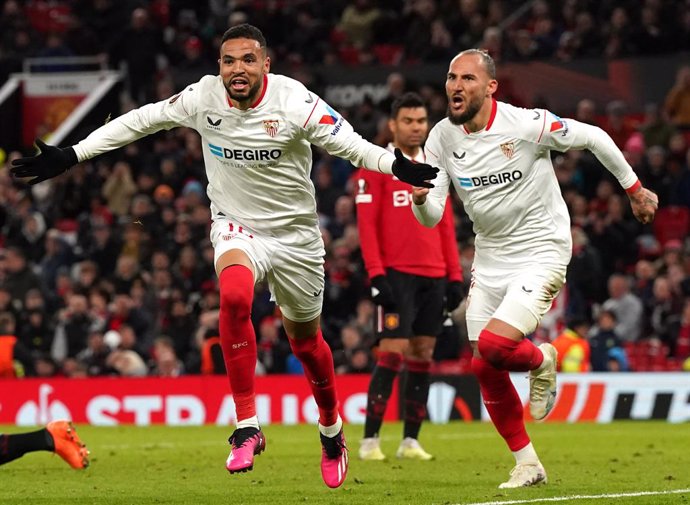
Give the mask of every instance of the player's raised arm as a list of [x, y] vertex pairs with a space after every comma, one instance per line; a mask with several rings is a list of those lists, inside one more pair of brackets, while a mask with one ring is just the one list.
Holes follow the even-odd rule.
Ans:
[[32, 178], [28, 184], [33, 185], [55, 177], [65, 172], [75, 164], [128, 144], [155, 132], [177, 126], [192, 126], [189, 121], [194, 109], [194, 86], [190, 86], [185, 91], [166, 100], [142, 106], [114, 119], [95, 130], [86, 138], [74, 146], [62, 148], [45, 144], [40, 138], [35, 141], [40, 150], [37, 155], [13, 160], [10, 171], [15, 178]]
[[[434, 227], [441, 219], [444, 213], [448, 192], [448, 188], [450, 180], [448, 174], [445, 170], [441, 170], [438, 174], [433, 188], [423, 187], [415, 187], [413, 190], [413, 204], [412, 209], [415, 216], [420, 223], [428, 227]], [[425, 151], [426, 159], [431, 166], [439, 166], [439, 161], [438, 153], [440, 150], [436, 148], [437, 138], [437, 130], [433, 128], [425, 147]]]
[[573, 119], [562, 119], [545, 110], [546, 119], [540, 136], [539, 143], [562, 152], [572, 149], [589, 149], [606, 169], [610, 171], [616, 178], [628, 195], [635, 218], [643, 224], [649, 223], [653, 220], [658, 204], [658, 196], [642, 186], [638, 178], [620, 150], [608, 134], [599, 127], [580, 122]]
[[304, 124], [307, 139], [312, 143], [327, 150], [331, 154], [346, 159], [356, 166], [360, 166], [370, 170], [388, 174], [393, 174], [402, 181], [415, 186], [432, 188], [433, 184], [428, 182], [436, 177], [439, 169], [424, 163], [415, 163], [405, 158], [397, 149], [395, 155], [385, 149], [369, 142], [362, 138], [345, 119], [321, 99], [317, 97], [315, 103]]

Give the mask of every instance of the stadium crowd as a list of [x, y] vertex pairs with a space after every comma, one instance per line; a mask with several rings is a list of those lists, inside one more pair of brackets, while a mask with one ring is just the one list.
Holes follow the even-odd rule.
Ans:
[[[204, 188], [206, 182], [200, 139], [192, 130], [178, 129], [161, 133], [81, 165], [59, 178], [31, 188], [11, 178], [5, 165], [22, 153], [9, 152], [0, 172], [0, 334], [17, 336], [15, 356], [21, 363], [18, 376], [175, 375], [222, 371], [217, 324], [219, 301], [209, 234], [210, 214]], [[316, 1], [246, 0], [201, 2], [166, 0], [117, 2], [113, 0], [2, 2], [0, 53], [3, 71], [18, 71], [24, 58], [32, 56], [101, 55], [117, 68], [123, 61], [129, 74], [122, 112], [146, 101], [164, 99], [205, 73], [215, 73], [219, 37], [228, 26], [248, 21], [264, 29], [276, 59], [296, 65], [444, 62], [460, 48], [475, 46], [487, 49], [499, 61], [525, 61], [537, 58], [620, 57], [690, 50], [690, 3], [656, 0], [630, 2], [569, 0], [562, 2], [536, 0], [525, 15], [505, 27], [501, 22], [523, 2], [504, 0]], [[614, 101], [598, 112], [594, 100], [582, 99], [575, 110], [558, 113], [600, 126], [614, 138], [645, 186], [659, 194], [660, 208], [654, 225], [637, 224], [619, 187], [589, 152], [553, 153], [556, 173], [572, 217], [573, 255], [565, 289], [534, 339], [554, 339], [568, 326], [592, 342], [592, 369], [677, 370], [690, 356], [690, 97], [690, 69], [679, 69], [677, 81], [663, 103], [649, 103], [642, 114], [627, 114], [625, 102]], [[338, 373], [369, 372], [373, 366], [373, 306], [359, 248], [354, 200], [355, 166], [316, 150], [313, 177], [326, 251], [323, 332], [333, 350]], [[258, 374], [300, 372], [266, 288], [258, 286], [252, 314], [259, 346]], [[384, 122], [392, 96], [411, 87], [400, 74], [390, 74], [390, 98], [341, 111], [363, 136], [383, 146], [391, 139]], [[437, 350], [437, 359], [461, 363], [469, 350], [462, 343], [462, 312]], [[464, 270], [469, 273], [473, 255], [472, 227], [456, 200], [456, 223]], [[418, 90], [427, 96], [434, 121], [445, 116], [441, 74], [434, 85]]]

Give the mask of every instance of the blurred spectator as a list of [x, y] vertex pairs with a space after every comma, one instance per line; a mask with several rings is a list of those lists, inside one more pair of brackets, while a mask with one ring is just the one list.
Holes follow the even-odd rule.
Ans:
[[446, 25], [444, 17], [439, 14], [437, 0], [417, 0], [411, 4], [411, 8], [405, 21], [406, 33], [404, 38], [405, 50], [405, 57], [408, 62], [417, 63], [429, 61], [438, 61], [446, 59], [451, 53], [452, 36]]
[[316, 166], [314, 170], [314, 181], [316, 192], [317, 210], [320, 215], [329, 218], [326, 222], [335, 215], [335, 202], [344, 194], [342, 190], [334, 185], [331, 166], [322, 160]]
[[162, 377], [176, 377], [184, 374], [184, 367], [175, 352], [172, 340], [166, 336], [160, 336], [155, 340], [153, 345], [150, 375]]
[[81, 294], [71, 294], [67, 300], [67, 307], [59, 312], [58, 323], [54, 336], [51, 353], [53, 357], [58, 363], [68, 357], [74, 357], [81, 351], [87, 347], [87, 337], [95, 321], [90, 315], [88, 311], [88, 302], [86, 297]]
[[636, 126], [630, 118], [626, 115], [627, 111], [627, 107], [623, 101], [619, 100], [615, 100], [606, 105], [606, 119], [602, 127], [611, 137], [619, 148], [623, 150], [627, 141], [636, 130]]
[[132, 298], [126, 293], [116, 293], [110, 308], [110, 318], [107, 323], [107, 329], [113, 329], [122, 333], [122, 326], [126, 325], [134, 332], [137, 341], [145, 345], [148, 343], [149, 333], [151, 326], [150, 316], [134, 306]]
[[342, 195], [336, 200], [334, 210], [334, 216], [328, 223], [327, 228], [333, 240], [337, 240], [343, 236], [345, 229], [348, 224], [356, 224], [354, 199], [348, 195]]
[[617, 58], [629, 56], [637, 53], [638, 47], [638, 42], [635, 31], [625, 7], [620, 6], [613, 9], [610, 17], [608, 26], [604, 28], [604, 36], [607, 38], [604, 53], [608, 58]]
[[148, 12], [142, 8], [137, 8], [132, 11], [129, 26], [122, 30], [120, 38], [112, 46], [111, 55], [113, 63], [117, 64], [121, 62], [126, 63], [128, 80], [128, 90], [131, 97], [136, 103], [144, 103], [154, 101], [152, 85], [158, 66], [159, 55], [163, 53], [161, 35], [154, 27], [150, 21]]
[[644, 146], [648, 147], [657, 146], [668, 148], [671, 138], [676, 131], [674, 127], [665, 120], [660, 112], [659, 107], [656, 103], [648, 103], [645, 107], [645, 114], [644, 121], [640, 127], [644, 140]]
[[9, 312], [0, 312], [0, 378], [8, 378], [23, 377], [28, 369], [30, 372], [32, 362], [30, 353], [18, 339], [15, 334], [16, 326], [16, 320], [13, 314]]
[[679, 360], [684, 360], [690, 358], [690, 299], [686, 299], [683, 306], [678, 333], [675, 340], [674, 351], [674, 356]]
[[677, 126], [686, 128], [690, 127], [690, 66], [683, 66], [677, 72], [675, 84], [667, 94], [665, 100], [664, 107], [665, 111], [673, 124]]
[[100, 328], [92, 326], [88, 335], [86, 348], [79, 352], [76, 356], [76, 360], [84, 366], [89, 376], [96, 376], [109, 375], [111, 371], [107, 361], [109, 355], [111, 350], [105, 342], [103, 333]]
[[592, 328], [589, 338], [589, 343], [591, 351], [591, 369], [593, 372], [620, 371], [628, 371], [628, 365], [626, 355], [622, 347], [619, 335], [615, 329], [617, 326], [616, 314], [612, 311], [602, 310], [597, 317], [597, 324]]
[[566, 289], [568, 296], [568, 307], [566, 311], [567, 315], [588, 316], [591, 312], [591, 308], [602, 298], [604, 289], [604, 279], [599, 252], [589, 244], [589, 240], [582, 228], [573, 225], [571, 232], [573, 243], [573, 250], [572, 257], [567, 269], [566, 278]]
[[593, 100], [589, 99], [583, 99], [578, 102], [576, 109], [575, 119], [581, 122], [597, 126], [596, 115], [596, 106]]
[[585, 319], [580, 319], [572, 318], [566, 328], [552, 343], [558, 352], [557, 371], [562, 372], [586, 372], [590, 370], [590, 347], [587, 337], [590, 327], [590, 323]]
[[342, 329], [340, 333], [340, 344], [341, 348], [333, 352], [334, 364], [337, 374], [352, 373], [356, 373], [359, 371], [371, 371], [367, 368], [372, 364], [370, 359], [363, 360], [360, 351], [364, 350], [367, 355], [369, 353], [362, 347], [363, 341], [362, 336], [357, 327], [351, 324], [347, 324]]
[[650, 326], [646, 334], [647, 338], [657, 339], [667, 346], [673, 348], [680, 323], [682, 303], [680, 299], [673, 294], [668, 277], [660, 276], [655, 279], [653, 287], [653, 297], [650, 301], [650, 308], [649, 319]]
[[630, 282], [627, 276], [619, 274], [614, 274], [609, 278], [608, 285], [608, 290], [610, 298], [603, 303], [603, 311], [609, 311], [613, 313], [617, 322], [615, 329], [617, 335], [623, 340], [627, 342], [636, 342], [640, 337], [642, 316], [643, 314], [643, 307], [641, 302], [637, 296], [630, 292]]
[[39, 270], [45, 286], [51, 291], [56, 291], [56, 282], [58, 271], [70, 265], [74, 259], [71, 248], [62, 237], [58, 230], [52, 228], [45, 234], [44, 247], [45, 252], [39, 263]]
[[371, 46], [374, 37], [373, 28], [376, 21], [379, 17], [381, 13], [372, 0], [356, 0], [345, 7], [342, 14], [338, 27], [346, 35], [348, 43], [358, 50], [366, 49]]
[[92, 240], [84, 254], [97, 265], [99, 272], [115, 272], [118, 256], [113, 252], [121, 250], [121, 245], [120, 238], [114, 234], [111, 228], [104, 222], [96, 222], [92, 229]]
[[5, 272], [4, 284], [11, 296], [21, 304], [29, 290], [36, 289], [41, 287], [40, 279], [33, 272], [28, 264], [25, 252], [18, 247], [11, 246], [4, 250], [4, 266]]
[[142, 358], [136, 352], [129, 350], [120, 350], [116, 349], [109, 354], [106, 360], [106, 366], [113, 370], [117, 374], [124, 377], [142, 377], [148, 375], [148, 370]]
[[50, 323], [50, 319], [42, 309], [31, 309], [25, 313], [25, 320], [22, 324], [17, 333], [18, 338], [29, 352], [48, 354], [51, 350], [54, 333], [54, 329]]
[[120, 161], [113, 166], [113, 171], [108, 177], [103, 185], [102, 192], [108, 203], [108, 207], [116, 216], [121, 217], [126, 216], [129, 209], [132, 196], [136, 193], [137, 187], [133, 179], [130, 165], [126, 162]]
[[290, 346], [287, 340], [287, 336], [282, 333], [282, 325], [279, 319], [271, 316], [267, 316], [262, 319], [259, 325], [257, 348], [258, 346], [258, 357], [264, 368], [266, 373], [285, 373], [286, 369], [287, 359], [291, 352]]
[[172, 71], [174, 83], [174, 92], [178, 92], [184, 89], [188, 84], [196, 82], [205, 75], [215, 74], [216, 68], [207, 61], [203, 52], [203, 43], [199, 37], [191, 36], [184, 42], [182, 58], [174, 62], [174, 66]]

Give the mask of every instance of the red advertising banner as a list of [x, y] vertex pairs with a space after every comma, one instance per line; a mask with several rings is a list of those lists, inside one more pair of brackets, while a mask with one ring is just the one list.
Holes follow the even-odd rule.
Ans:
[[[109, 378], [0, 380], [0, 423], [23, 425], [40, 425], [57, 418], [67, 418], [76, 422], [102, 426], [124, 424], [147, 425], [151, 424], [190, 425], [210, 424], [229, 425], [235, 421], [235, 405], [226, 378], [222, 376], [191, 376], [179, 378], [151, 378], [131, 379]], [[316, 423], [318, 419], [318, 410], [303, 376], [258, 376], [256, 383], [257, 414], [261, 424], [277, 423], [281, 424]], [[337, 380], [342, 416], [347, 423], [363, 423], [365, 415], [367, 390], [369, 375], [338, 376]], [[385, 419], [397, 419], [397, 395], [395, 390]]]
[[[153, 378], [127, 379], [116, 378], [0, 380], [0, 424], [40, 425], [57, 418], [67, 418], [79, 423], [102, 425], [137, 424], [197, 425], [206, 424], [229, 425], [235, 421], [235, 407], [225, 376], [190, 376], [170, 379]], [[591, 373], [587, 374], [560, 374], [556, 404], [546, 422], [594, 422], [605, 423], [621, 419], [656, 419], [677, 422], [690, 422], [690, 374], [676, 373]], [[317, 423], [318, 410], [303, 376], [259, 376], [256, 381], [257, 413], [261, 424]], [[472, 375], [440, 375], [432, 377], [427, 407], [429, 420], [434, 423], [446, 423], [453, 420], [489, 420], [481, 401], [476, 380]], [[347, 423], [364, 423], [369, 375], [343, 375], [337, 377], [342, 417]], [[385, 417], [388, 421], [399, 419], [400, 400], [395, 387]], [[512, 378], [525, 405], [528, 401], [528, 381], [523, 374], [512, 374]], [[527, 421], [529, 409], [525, 409]]]
[[[558, 393], [554, 407], [546, 421], [551, 422], [594, 422], [605, 423], [617, 420], [663, 420], [678, 423], [690, 421], [690, 374], [686, 373], [602, 373], [558, 374]], [[510, 374], [514, 384], [525, 406], [529, 398], [529, 385], [525, 374]], [[482, 405], [482, 419], [489, 420], [488, 414]], [[530, 421], [529, 409], [525, 409], [525, 418]]]

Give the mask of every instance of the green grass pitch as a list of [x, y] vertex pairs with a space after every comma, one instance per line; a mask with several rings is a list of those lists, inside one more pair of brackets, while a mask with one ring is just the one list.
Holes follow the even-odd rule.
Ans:
[[[361, 462], [356, 457], [362, 426], [346, 426], [351, 465], [347, 481], [341, 489], [330, 490], [322, 483], [319, 470], [320, 450], [316, 426], [266, 426], [267, 451], [256, 458], [253, 472], [230, 476], [224, 468], [230, 429], [212, 426], [196, 427], [100, 427], [78, 426], [78, 431], [91, 450], [92, 467], [82, 472], [70, 469], [59, 457], [43, 452], [29, 454], [0, 468], [0, 504], [329, 504], [411, 504], [430, 505], [482, 503], [486, 502], [561, 503], [604, 505], [690, 504], [690, 492], [636, 496], [563, 499], [570, 496], [669, 491], [690, 488], [690, 426], [657, 422], [618, 422], [610, 424], [530, 424], [528, 430], [550, 477], [548, 485], [508, 491], [498, 490], [497, 485], [506, 479], [514, 461], [490, 423], [453, 423], [446, 425], [423, 425], [420, 441], [437, 458], [430, 462], [397, 461], [395, 453], [402, 429], [400, 424], [385, 424], [382, 431], [382, 448], [389, 458], [386, 462]], [[28, 431], [14, 427], [0, 426], [0, 432]]]

